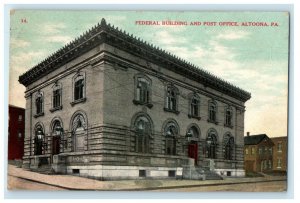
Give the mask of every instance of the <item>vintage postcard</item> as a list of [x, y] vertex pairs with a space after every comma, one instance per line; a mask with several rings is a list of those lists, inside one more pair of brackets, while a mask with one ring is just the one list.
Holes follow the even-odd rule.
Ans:
[[51, 190], [180, 191], [210, 191], [281, 192], [287, 190], [287, 119], [289, 44], [289, 12], [228, 12], [115, 11], [27, 10], [11, 10], [10, 15], [9, 123], [7, 184], [9, 190]]

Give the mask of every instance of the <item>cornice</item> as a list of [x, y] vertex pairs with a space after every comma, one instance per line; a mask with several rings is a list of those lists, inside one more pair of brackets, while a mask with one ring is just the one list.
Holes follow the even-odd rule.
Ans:
[[106, 23], [105, 19], [102, 19], [101, 22], [96, 25], [92, 28], [51, 55], [28, 71], [19, 77], [19, 82], [25, 86], [29, 85], [46, 75], [64, 65], [80, 55], [103, 43], [105, 43], [135, 55], [155, 64], [163, 66], [165, 68], [201, 83], [206, 86], [212, 88], [229, 95], [244, 102], [251, 98], [251, 94], [231, 84], [188, 62], [170, 53], [144, 41], [117, 28], [112, 25]]

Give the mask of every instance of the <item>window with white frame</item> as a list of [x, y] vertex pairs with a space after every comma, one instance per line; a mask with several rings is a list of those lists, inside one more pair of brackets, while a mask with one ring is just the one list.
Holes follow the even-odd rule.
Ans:
[[280, 142], [278, 143], [277, 144], [277, 152], [282, 152], [282, 143]]
[[277, 159], [277, 168], [281, 168], [282, 166], [282, 159]]

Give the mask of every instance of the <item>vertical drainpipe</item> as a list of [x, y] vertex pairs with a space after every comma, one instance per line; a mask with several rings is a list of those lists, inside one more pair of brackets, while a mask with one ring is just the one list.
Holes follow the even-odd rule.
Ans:
[[[236, 107], [235, 123], [235, 136], [234, 140], [235, 138], [235, 142], [236, 144], [237, 131], [237, 123], [238, 125], [237, 120], [237, 118], [238, 112]], [[237, 143], [236, 145], [235, 143], [234, 152], [235, 160], [236, 162], [237, 160]], [[235, 162], [235, 170], [237, 170], [237, 163]]]
[[32, 93], [30, 93], [30, 157], [32, 154]]

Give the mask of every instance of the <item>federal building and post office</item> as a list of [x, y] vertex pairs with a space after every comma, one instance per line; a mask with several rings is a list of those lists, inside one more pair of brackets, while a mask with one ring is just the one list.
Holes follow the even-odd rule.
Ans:
[[33, 170], [49, 170], [55, 173], [77, 175], [105, 180], [122, 179], [163, 178], [216, 179], [226, 176], [240, 177], [245, 175], [243, 159], [245, 102], [251, 98], [249, 93], [163, 50], [109, 24], [103, 19], [98, 24], [47, 58], [19, 77], [19, 81], [26, 87], [25, 133], [23, 167]]

